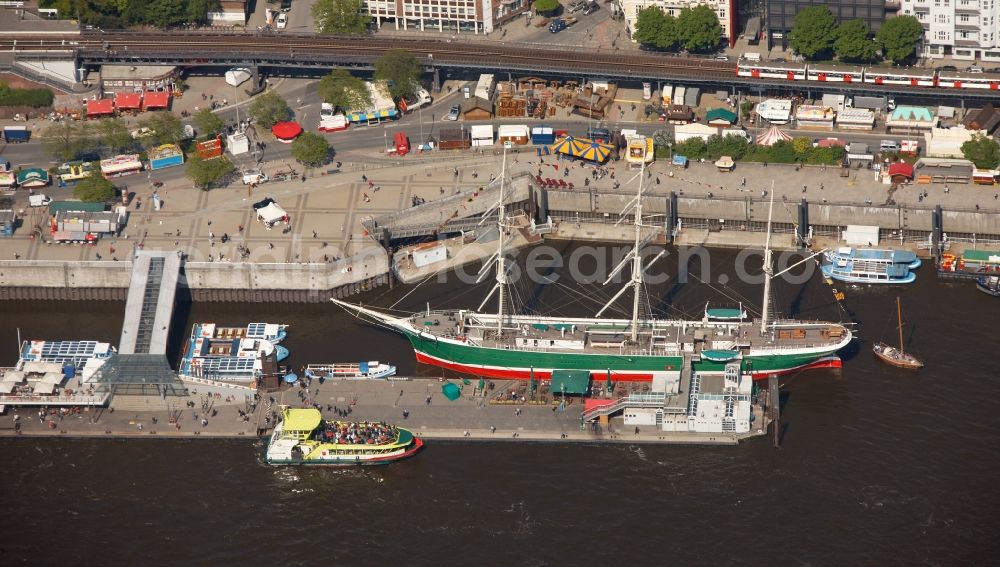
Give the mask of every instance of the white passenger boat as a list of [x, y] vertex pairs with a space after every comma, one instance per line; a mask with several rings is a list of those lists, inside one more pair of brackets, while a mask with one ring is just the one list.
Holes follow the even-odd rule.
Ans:
[[356, 363], [312, 364], [306, 366], [305, 375], [308, 377], [330, 379], [381, 379], [393, 376], [396, 372], [395, 366], [377, 361], [363, 361]]
[[893, 284], [912, 283], [917, 277], [911, 271], [920, 267], [921, 261], [914, 252], [906, 250], [845, 247], [825, 252], [825, 261], [821, 267], [824, 277], [854, 283]]

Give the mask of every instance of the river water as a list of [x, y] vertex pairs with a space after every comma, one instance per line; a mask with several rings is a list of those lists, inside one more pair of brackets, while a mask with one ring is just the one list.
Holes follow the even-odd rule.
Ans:
[[[251, 565], [564, 565], [585, 564], [950, 565], [991, 564], [998, 550], [1000, 444], [996, 441], [999, 364], [996, 354], [1000, 303], [965, 284], [941, 283], [926, 266], [913, 286], [886, 288], [847, 288], [844, 313], [818, 277], [803, 286], [776, 284], [774, 305], [784, 314], [807, 318], [853, 317], [862, 339], [846, 353], [843, 371], [814, 371], [783, 380], [782, 446], [777, 450], [764, 438], [733, 448], [505, 443], [434, 443], [416, 458], [384, 468], [359, 470], [272, 468], [261, 464], [259, 441], [211, 441], [4, 439], [4, 513], [0, 514], [0, 564], [83, 564], [214, 565], [229, 562]], [[181, 337], [195, 320], [240, 325], [252, 320], [289, 322], [293, 364], [378, 358], [398, 363], [402, 375], [438, 371], [416, 368], [406, 341], [384, 330], [363, 326], [331, 305], [199, 304], [180, 306], [174, 332]], [[24, 338], [117, 340], [124, 305], [111, 302], [0, 303], [0, 365], [14, 363], [17, 328]], [[358, 298], [371, 304], [411, 309], [456, 305], [476, 308], [490, 285], [452, 282], [380, 289]], [[652, 285], [649, 299], [662, 310], [697, 316], [706, 303], [759, 297], [759, 285], [706, 283]], [[570, 285], [564, 278], [559, 285], [516, 285], [515, 298], [550, 312], [589, 314], [610, 292], [593, 285]], [[895, 340], [895, 293], [902, 295], [909, 349], [928, 364], [920, 373], [904, 372], [878, 363], [869, 352], [871, 340]], [[735, 254], [715, 251], [706, 265], [730, 274]]]

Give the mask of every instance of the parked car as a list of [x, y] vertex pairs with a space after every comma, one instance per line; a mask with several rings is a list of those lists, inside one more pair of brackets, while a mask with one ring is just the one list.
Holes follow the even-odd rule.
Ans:
[[599, 10], [599, 5], [595, 2], [590, 2], [583, 10], [583, 15], [589, 15]]
[[450, 110], [448, 114], [446, 115], [445, 119], [451, 121], [458, 121], [461, 110], [461, 105], [453, 105]]
[[277, 29], [285, 29], [287, 25], [287, 20], [288, 18], [287, 13], [282, 12], [277, 16], [276, 21], [276, 25]]
[[715, 58], [715, 60], [720, 61], [729, 61], [729, 57], [725, 55], [717, 55]]

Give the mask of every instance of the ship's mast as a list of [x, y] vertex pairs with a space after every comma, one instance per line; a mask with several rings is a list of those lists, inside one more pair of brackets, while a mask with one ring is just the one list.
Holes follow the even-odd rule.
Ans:
[[645, 160], [641, 166], [634, 216], [634, 242], [632, 260], [631, 280], [633, 291], [632, 325], [631, 338], [633, 343], [637, 342], [638, 332], [639, 305], [643, 279], [643, 269], [640, 251], [640, 244], [642, 224], [642, 192], [645, 173]]
[[498, 337], [502, 335], [504, 310], [505, 290], [507, 284], [506, 277], [506, 267], [503, 247], [505, 235], [504, 231], [505, 227], [504, 186], [505, 182], [506, 154], [506, 150], [504, 150], [502, 166], [500, 177], [500, 194], [498, 212], [498, 252], [496, 279], [498, 291], [497, 329]]
[[772, 254], [770, 247], [771, 232], [774, 197], [774, 183], [772, 180], [772, 185], [768, 216], [767, 228], [763, 264], [763, 270], [765, 277], [762, 306], [761, 329], [762, 334], [766, 333], [766, 328], [769, 321], [771, 277], [773, 277]]
[[[630, 260], [632, 265], [631, 278], [630, 284], [624, 287], [597, 313], [598, 317], [631, 287], [633, 294], [633, 300], [631, 338], [634, 344], [638, 340], [639, 306], [643, 280], [643, 267], [640, 248], [641, 242], [642, 218], [642, 200], [643, 182], [645, 175], [645, 162], [643, 162], [639, 175], [639, 181], [634, 210], [634, 227], [635, 231], [633, 248], [631, 258], [627, 257], [612, 271], [604, 283], [605, 286], [612, 281]], [[631, 205], [622, 211], [623, 218]]]
[[899, 342], [900, 346], [899, 349], [901, 353], [904, 352], [904, 348], [903, 334], [901, 314], [901, 308], [900, 299], [897, 295], [897, 306], [898, 324]]

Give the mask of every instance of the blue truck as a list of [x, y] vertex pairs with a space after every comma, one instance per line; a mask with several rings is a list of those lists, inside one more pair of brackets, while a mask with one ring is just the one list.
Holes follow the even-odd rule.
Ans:
[[565, 16], [560, 18], [556, 18], [552, 20], [549, 26], [549, 31], [552, 33], [557, 33], [576, 23], [577, 19], [572, 16]]
[[24, 126], [5, 126], [3, 132], [4, 140], [8, 143], [24, 143], [29, 141], [30, 137], [30, 131]]

